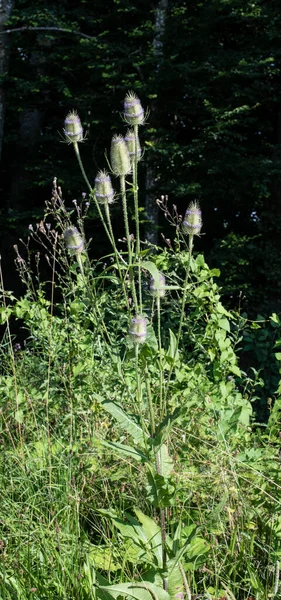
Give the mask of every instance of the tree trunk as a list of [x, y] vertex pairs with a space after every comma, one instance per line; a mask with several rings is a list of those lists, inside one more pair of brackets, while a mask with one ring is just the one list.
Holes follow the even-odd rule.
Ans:
[[[5, 23], [10, 16], [13, 8], [14, 0], [0, 0], [0, 77], [6, 74], [8, 68], [9, 50], [8, 36], [5, 33]], [[3, 87], [1, 84], [0, 89], [0, 161], [1, 159], [1, 153], [2, 149], [3, 135], [5, 112], [5, 100]]]
[[[147, 241], [155, 245], [158, 243], [158, 207], [156, 203], [155, 190], [157, 181], [154, 167], [151, 161], [148, 160], [146, 170], [146, 196], [145, 201], [146, 215], [148, 222], [145, 235]], [[158, 72], [163, 59], [164, 51], [163, 38], [165, 31], [165, 24], [168, 6], [168, 0], [159, 0], [159, 1], [155, 10], [155, 20], [154, 24], [155, 28], [155, 33], [153, 41], [154, 56], [157, 60], [156, 73]], [[150, 115], [153, 115], [156, 106], [152, 103], [150, 110]]]

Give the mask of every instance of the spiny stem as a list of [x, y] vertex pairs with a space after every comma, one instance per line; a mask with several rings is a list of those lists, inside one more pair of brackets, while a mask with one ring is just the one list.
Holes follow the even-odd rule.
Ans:
[[[161, 535], [162, 557], [162, 568], [165, 573], [167, 560], [166, 549], [166, 516], [165, 509], [161, 507], [160, 512]], [[159, 455], [159, 451], [158, 451], [155, 456], [155, 464], [158, 475], [161, 475], [161, 467]], [[167, 592], [167, 582], [166, 578], [163, 578], [163, 587]]]
[[96, 313], [96, 317], [99, 319], [102, 326], [102, 329], [104, 333], [106, 343], [108, 343], [112, 344], [110, 336], [108, 331], [104, 322], [103, 316], [98, 307], [98, 304], [94, 293], [92, 288], [90, 286], [87, 278], [85, 274], [81, 257], [82, 256], [78, 254], [76, 257], [81, 273], [84, 285], [87, 290], [90, 299], [95, 313]]
[[[180, 339], [182, 331], [183, 323], [185, 312], [185, 307], [187, 296], [188, 282], [190, 270], [191, 261], [193, 246], [193, 240], [194, 236], [190, 234], [189, 237], [189, 256], [188, 265], [187, 265], [185, 278], [183, 286], [183, 294], [181, 306], [180, 321], [176, 341], [173, 360], [171, 368], [169, 374], [166, 389], [165, 400], [164, 405], [165, 406], [167, 398], [167, 395], [171, 378], [174, 368], [176, 360], [176, 356], [178, 351]], [[162, 414], [162, 418], [164, 415], [164, 407], [163, 406]]]
[[134, 205], [135, 210], [136, 232], [136, 250], [138, 256], [140, 253], [140, 238], [139, 221], [138, 198], [138, 152], [137, 154], [138, 146], [138, 125], [134, 125], [134, 138], [135, 154], [133, 164], [133, 183]]
[[124, 175], [120, 175], [120, 185], [122, 201], [125, 230], [127, 242], [128, 252], [129, 275], [133, 298], [136, 312], [138, 312], [138, 303], [136, 294], [135, 283], [133, 274], [132, 261], [132, 255], [131, 242], [129, 230], [129, 226], [127, 206], [126, 192], [125, 177]]
[[152, 397], [150, 383], [149, 373], [147, 368], [146, 366], [145, 377], [147, 393], [148, 405], [149, 410], [150, 422], [151, 436], [154, 437], [155, 433], [155, 424], [154, 411]]
[[160, 297], [161, 296], [157, 295], [157, 314], [158, 336], [158, 341], [159, 355], [160, 371], [159, 376], [160, 374], [159, 380], [160, 390], [159, 405], [160, 411], [162, 414], [163, 405], [162, 407], [163, 401], [163, 372], [162, 357], [162, 353], [161, 332], [161, 320], [160, 301]]
[[145, 441], [146, 443], [146, 439], [145, 434], [148, 433], [146, 424], [145, 423], [143, 415], [143, 406], [142, 391], [141, 378], [139, 366], [139, 346], [137, 343], [135, 346], [135, 367], [136, 371], [137, 389], [137, 401], [139, 413], [140, 421]]
[[142, 293], [141, 278], [140, 255], [140, 235], [139, 218], [138, 195], [138, 127], [137, 123], [134, 127], [134, 142], [135, 154], [133, 164], [133, 184], [134, 206], [135, 213], [136, 231], [136, 253], [138, 264], [138, 280], [139, 296], [140, 312], [142, 312]]
[[86, 183], [89, 190], [90, 194], [94, 201], [99, 214], [99, 215], [107, 236], [112, 246], [114, 245], [114, 241], [113, 241], [107, 226], [104, 219], [103, 214], [100, 207], [98, 202], [95, 196], [94, 191], [87, 177], [82, 161], [80, 154], [79, 147], [77, 142], [73, 143], [74, 148], [78, 161], [83, 177]]
[[127, 290], [125, 284], [124, 277], [122, 274], [119, 258], [119, 254], [118, 253], [115, 241], [114, 233], [112, 227], [110, 212], [108, 202], [105, 205], [105, 212], [108, 225], [108, 228], [112, 239], [114, 252], [120, 280], [122, 284], [122, 287], [127, 306], [128, 311], [130, 311], [130, 307], [128, 297]]
[[91, 194], [92, 192], [92, 188], [90, 183], [88, 179], [81, 159], [78, 143], [76, 142], [75, 141], [73, 145], [74, 147], [74, 148], [78, 161], [83, 177], [87, 185], [90, 192]]

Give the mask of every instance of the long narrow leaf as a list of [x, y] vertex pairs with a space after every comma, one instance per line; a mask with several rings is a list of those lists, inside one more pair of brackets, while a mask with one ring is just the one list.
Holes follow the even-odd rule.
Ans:
[[129, 457], [133, 458], [138, 461], [147, 462], [148, 459], [146, 455], [136, 448], [134, 448], [130, 446], [115, 442], [108, 442], [104, 440], [99, 440], [100, 444], [102, 445]]
[[132, 416], [127, 414], [120, 406], [108, 400], [103, 399], [99, 394], [95, 394], [95, 399], [102, 405], [105, 410], [113, 416], [116, 420], [121, 429], [131, 435], [134, 441], [141, 446], [145, 446], [145, 439], [147, 435], [142, 429], [140, 425], [134, 420]]
[[124, 583], [116, 584], [108, 586], [99, 586], [101, 590], [111, 595], [111, 597], [115, 599], [121, 596], [125, 596], [133, 599], [134, 600], [170, 600], [170, 596], [164, 589], [153, 584], [149, 582], [142, 581], [140, 584], [132, 583]]

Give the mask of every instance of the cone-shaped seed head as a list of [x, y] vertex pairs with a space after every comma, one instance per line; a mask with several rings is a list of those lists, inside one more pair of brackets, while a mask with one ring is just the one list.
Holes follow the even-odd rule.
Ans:
[[95, 179], [95, 187], [94, 192], [97, 199], [100, 204], [110, 204], [114, 202], [114, 191], [112, 186], [110, 177], [106, 171], [99, 171]]
[[82, 125], [80, 119], [78, 115], [75, 111], [68, 112], [68, 114], [64, 122], [64, 132], [66, 139], [68, 143], [74, 143], [78, 142], [83, 141], [83, 130]]
[[131, 164], [129, 155], [126, 143], [124, 139], [121, 135], [116, 135], [112, 137], [111, 148], [111, 167], [114, 174], [118, 176], [124, 176], [131, 172]]
[[166, 292], [165, 283], [165, 276], [161, 273], [159, 273], [159, 280], [157, 281], [152, 277], [151, 276], [150, 283], [150, 292], [153, 297], [158, 298], [162, 298], [164, 297]]
[[144, 342], [146, 338], [147, 330], [146, 322], [146, 318], [141, 316], [137, 316], [133, 318], [132, 318], [129, 331], [131, 339], [134, 344], [140, 344]]
[[202, 215], [201, 210], [197, 202], [191, 202], [187, 210], [186, 211], [184, 219], [182, 224], [182, 228], [184, 233], [190, 235], [199, 235], [202, 227]]
[[64, 238], [66, 246], [66, 247], [70, 252], [72, 254], [77, 255], [82, 253], [84, 249], [84, 242], [82, 237], [76, 227], [71, 227], [67, 229], [66, 229], [64, 233]]
[[142, 125], [145, 119], [144, 112], [141, 103], [139, 99], [133, 92], [128, 92], [125, 98], [124, 105], [124, 114], [125, 120], [130, 126], [137, 125]]
[[135, 144], [135, 137], [134, 132], [132, 129], [128, 129], [126, 133], [125, 140], [131, 161], [135, 159], [136, 153], [138, 162], [141, 158], [141, 149], [138, 134], [137, 137], [137, 144]]

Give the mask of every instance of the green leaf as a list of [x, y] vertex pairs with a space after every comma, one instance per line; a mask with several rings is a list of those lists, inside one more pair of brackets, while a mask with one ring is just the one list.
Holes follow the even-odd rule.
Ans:
[[168, 448], [166, 444], [162, 444], [156, 455], [159, 462], [159, 464], [160, 474], [165, 478], [169, 476], [173, 470], [174, 467], [173, 462], [168, 452]]
[[167, 356], [173, 359], [173, 361], [177, 361], [179, 359], [179, 355], [177, 345], [177, 339], [175, 335], [171, 329], [169, 329], [170, 340], [170, 344], [167, 352]]
[[128, 456], [137, 460], [138, 461], [142, 461], [147, 462], [147, 456], [146, 456], [140, 451], [136, 448], [134, 448], [130, 446], [115, 442], [108, 442], [104, 440], [99, 440], [99, 441], [102, 445], [120, 453], [121, 454]]
[[160, 277], [160, 273], [156, 266], [153, 262], [149, 261], [145, 261], [142, 263], [142, 267], [149, 271], [154, 280], [156, 288], [157, 286], [159, 287], [160, 286], [160, 282], [159, 277]]
[[125, 596], [137, 600], [155, 600], [157, 597], [157, 600], [170, 600], [170, 595], [161, 587], [159, 587], [150, 582], [142, 581], [138, 584], [134, 583], [125, 583], [115, 584], [107, 586], [99, 586], [99, 590], [100, 589], [111, 595], [112, 598], [117, 598], [120, 596]]
[[230, 327], [229, 322], [227, 318], [221, 318], [220, 320], [219, 318], [218, 324], [220, 328], [228, 332], [230, 332]]
[[140, 425], [129, 415], [118, 405], [110, 401], [104, 399], [98, 394], [94, 394], [95, 399], [100, 402], [104, 409], [114, 417], [121, 429], [131, 435], [135, 442], [140, 445], [144, 447], [145, 438], [149, 436], [145, 433], [142, 429]]
[[17, 410], [16, 412], [15, 410], [14, 417], [16, 422], [20, 424], [24, 423], [23, 422], [23, 411], [21, 410]]
[[158, 565], [162, 568], [162, 545], [161, 530], [159, 526], [149, 517], [142, 513], [143, 512], [136, 508], [134, 510], [136, 515], [143, 527], [142, 528], [151, 547], [157, 560]]
[[95, 567], [102, 569], [104, 571], [116, 571], [122, 568], [118, 562], [115, 562], [115, 559], [112, 548], [101, 546], [91, 546], [88, 555], [89, 559], [94, 563]]

